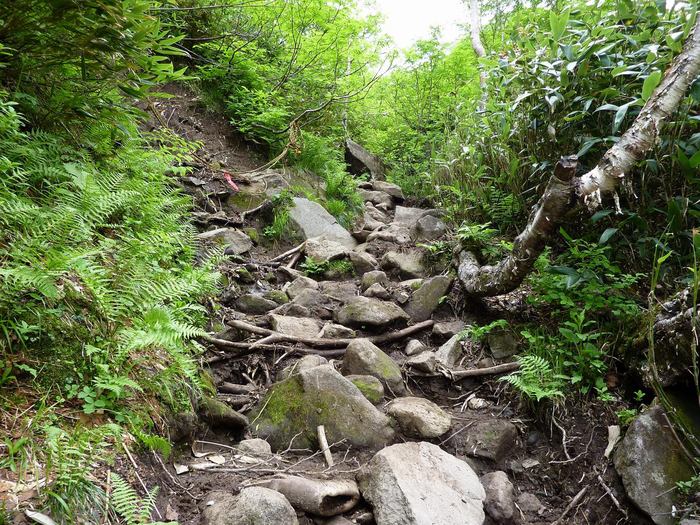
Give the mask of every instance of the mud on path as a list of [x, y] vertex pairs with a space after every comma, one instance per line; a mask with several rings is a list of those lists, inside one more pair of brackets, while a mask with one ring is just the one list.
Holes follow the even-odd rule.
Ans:
[[[522, 403], [496, 375], [453, 380], [441, 375], [416, 371], [405, 351], [408, 339], [418, 339], [429, 351], [439, 348], [460, 328], [453, 323], [482, 324], [513, 314], [500, 306], [509, 299], [490, 302], [465, 301], [454, 286], [446, 299], [429, 316], [435, 323], [423, 331], [379, 347], [401, 367], [407, 395], [429, 399], [452, 417], [449, 430], [439, 437], [427, 440], [470, 465], [479, 476], [496, 471], [504, 471], [513, 485], [514, 518], [500, 523], [545, 524], [593, 524], [646, 523], [630, 506], [609, 458], [603, 457], [608, 441], [608, 426], [617, 423], [614, 403], [591, 402], [535, 413]], [[353, 479], [375, 454], [341, 444], [330, 444], [335, 466], [328, 467], [320, 451], [296, 447], [294, 443], [275, 453], [236, 448], [241, 439], [254, 436], [249, 431], [182, 425], [171, 425], [171, 436], [181, 442], [174, 456], [164, 461], [152, 453], [138, 457], [138, 473], [147, 487], [161, 486], [157, 507], [162, 518], [176, 520], [183, 525], [200, 524], [209, 492], [218, 490], [234, 493], [284, 473], [319, 479]], [[154, 108], [161, 114], [154, 127], [165, 124], [183, 137], [203, 143], [193, 172], [180, 180], [184, 190], [193, 195], [196, 204], [195, 221], [202, 232], [228, 226], [261, 228], [265, 217], [254, 216], [256, 222], [241, 219], [246, 201], [235, 193], [257, 192], [256, 181], [236, 174], [248, 172], [265, 163], [263, 156], [243, 140], [220, 116], [203, 111], [192, 93], [177, 87], [173, 98], [159, 101]], [[254, 247], [221, 263], [229, 284], [211, 308], [211, 331], [242, 343], [260, 337], [227, 328], [227, 321], [237, 320], [261, 327], [269, 327], [267, 313], [242, 313], [240, 298], [247, 295], [272, 296], [301, 273], [297, 269], [269, 261], [295, 244], [267, 242], [262, 235], [253, 235]], [[203, 358], [218, 391], [218, 399], [246, 415], [261, 401], [285, 368], [299, 361], [301, 344], [277, 343], [263, 350], [227, 351], [211, 345]], [[296, 312], [306, 313], [325, 325], [350, 296], [362, 294], [362, 272], [349, 276], [315, 277], [327, 304], [303, 304]], [[456, 367], [470, 369], [512, 361], [513, 348], [501, 359], [494, 359], [487, 344], [466, 342]], [[383, 285], [389, 301], [405, 306], [412, 286], [398, 268], [385, 267], [390, 281]], [[415, 243], [398, 244], [388, 237], [365, 245], [365, 250], [381, 261], [388, 251], [407, 253], [414, 249]], [[371, 506], [364, 501], [343, 516], [353, 523], [374, 523]], [[356, 338], [386, 333], [393, 327], [370, 330], [356, 329]], [[134, 467], [124, 462], [120, 470], [139, 487]], [[297, 512], [300, 523], [329, 523], [323, 519]], [[340, 369], [343, 349], [326, 355], [333, 366]], [[377, 407], [382, 411], [393, 397], [388, 391]], [[393, 208], [382, 211], [393, 222]], [[295, 301], [279, 306], [287, 313]], [[412, 440], [398, 433], [395, 442]], [[427, 269], [425, 277], [441, 269]], [[231, 174], [233, 187], [224, 175]], [[486, 523], [498, 523], [487, 516]]]

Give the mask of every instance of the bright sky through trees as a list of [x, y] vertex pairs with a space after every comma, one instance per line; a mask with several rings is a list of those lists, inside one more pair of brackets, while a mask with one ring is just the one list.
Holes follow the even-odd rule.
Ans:
[[419, 39], [428, 38], [431, 33], [431, 27], [440, 27], [443, 41], [448, 42], [455, 42], [462, 31], [460, 25], [467, 23], [467, 6], [460, 0], [374, 0], [375, 9], [385, 16], [384, 29], [394, 40], [398, 48], [406, 48]]

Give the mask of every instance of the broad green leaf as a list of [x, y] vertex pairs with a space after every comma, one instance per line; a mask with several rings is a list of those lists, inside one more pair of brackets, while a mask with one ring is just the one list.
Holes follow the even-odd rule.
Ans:
[[613, 213], [613, 210], [607, 209], [609, 210], [601, 210], [595, 213], [591, 218], [591, 222], [594, 223], [598, 222], [598, 221], [607, 216], [608, 216]]
[[617, 133], [627, 113], [630, 103], [628, 103], [619, 107], [615, 115], [613, 126], [613, 130], [612, 131], [613, 135]]
[[602, 245], [606, 244], [618, 230], [618, 228], [609, 228], [604, 231], [599, 240], [599, 244]]
[[642, 100], [646, 102], [652, 94], [661, 81], [662, 75], [661, 71], [656, 70], [651, 73], [645, 80], [643, 84], [642, 93]]
[[700, 150], [698, 150], [688, 161], [690, 168], [694, 169], [700, 167]]

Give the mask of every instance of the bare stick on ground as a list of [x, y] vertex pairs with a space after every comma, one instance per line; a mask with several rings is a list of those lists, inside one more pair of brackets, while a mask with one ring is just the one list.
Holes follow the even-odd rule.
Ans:
[[319, 425], [317, 428], [319, 447], [323, 454], [328, 467], [334, 467], [334, 461], [330, 450], [328, 444], [325, 432], [325, 429], [323, 425]]

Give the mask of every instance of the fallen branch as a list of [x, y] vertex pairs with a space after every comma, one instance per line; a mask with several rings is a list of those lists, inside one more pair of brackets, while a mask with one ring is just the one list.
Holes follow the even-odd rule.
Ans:
[[297, 246], [277, 256], [268, 262], [276, 262], [281, 261], [301, 251], [305, 245], [305, 241]]
[[[265, 336], [263, 339], [250, 344], [254, 347], [261, 345], [268, 345], [278, 342], [288, 342], [305, 344], [313, 347], [330, 348], [337, 348], [344, 347], [350, 344], [356, 338], [342, 338], [338, 339], [326, 338], [307, 338], [284, 334], [268, 329], [256, 326], [241, 320], [233, 320], [226, 322], [229, 326], [252, 333]], [[397, 331], [391, 332], [377, 336], [368, 337], [367, 339], [374, 344], [379, 344], [398, 340], [430, 327], [434, 324], [434, 320], [427, 320], [407, 327]]]
[[490, 367], [465, 370], [445, 370], [445, 376], [454, 380], [462, 379], [468, 377], [475, 377], [500, 374], [516, 371], [520, 368], [520, 362], [513, 362], [511, 363], [506, 363]]
[[248, 217], [269, 209], [272, 209], [273, 205], [271, 200], [265, 200], [263, 203], [256, 207], [246, 211], [240, 213], [241, 219], [244, 221], [248, 219]]
[[586, 494], [588, 490], [589, 486], [585, 486], [584, 488], [580, 490], [564, 510], [558, 519], [551, 523], [551, 525], [559, 525], [563, 523], [562, 521], [573, 508], [579, 504]]

